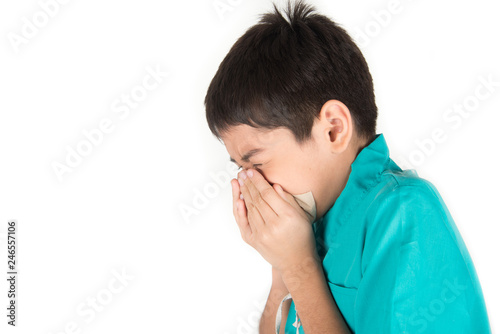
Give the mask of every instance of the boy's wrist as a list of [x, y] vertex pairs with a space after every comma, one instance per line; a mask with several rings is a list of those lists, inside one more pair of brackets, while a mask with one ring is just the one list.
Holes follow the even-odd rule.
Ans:
[[287, 288], [287, 290], [291, 292], [299, 288], [302, 282], [311, 278], [318, 275], [324, 276], [322, 261], [316, 256], [307, 257], [296, 263], [280, 270], [279, 272], [281, 276], [283, 282]]
[[271, 288], [275, 291], [280, 293], [284, 295], [288, 294], [288, 290], [284, 282], [280, 272], [277, 268], [273, 266], [272, 269], [272, 286]]

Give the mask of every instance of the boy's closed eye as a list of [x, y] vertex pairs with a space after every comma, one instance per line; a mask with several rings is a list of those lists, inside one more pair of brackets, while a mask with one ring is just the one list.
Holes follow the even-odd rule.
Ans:
[[[254, 164], [252, 168], [256, 169], [258, 171], [262, 174], [262, 172], [259, 168], [259, 166], [262, 166], [262, 164]], [[243, 166], [238, 166], [237, 174], [238, 173], [243, 169]]]

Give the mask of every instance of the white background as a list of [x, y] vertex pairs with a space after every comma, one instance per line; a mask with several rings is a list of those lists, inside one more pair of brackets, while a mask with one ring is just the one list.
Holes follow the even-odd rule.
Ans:
[[[0, 7], [0, 158], [0, 239], [2, 278], [7, 271], [5, 236], [8, 219], [18, 220], [18, 326], [14, 331], [6, 325], [7, 287], [5, 278], [0, 282], [1, 333], [245, 333], [256, 332], [256, 323], [271, 284], [271, 268], [255, 250], [242, 241], [231, 211], [231, 191], [229, 182], [217, 184], [211, 175], [226, 175], [228, 155], [223, 145], [212, 136], [206, 123], [203, 101], [207, 88], [222, 59], [239, 36], [258, 20], [258, 15], [273, 8], [270, 1], [220, 1], [231, 9], [218, 13], [213, 1], [93, 0], [67, 2], [44, 23], [40, 2], [32, 0], [1, 2]], [[389, 8], [390, 1], [314, 1], [308, 2], [347, 29], [360, 44], [374, 78], [379, 115], [378, 133], [384, 133], [395, 162], [412, 161], [419, 174], [435, 184], [448, 206], [472, 256], [482, 286], [493, 330], [500, 328], [498, 253], [500, 188], [498, 142], [500, 87], [496, 87], [458, 126], [444, 120], [446, 110], [471, 99], [482, 77], [500, 81], [500, 60], [498, 5], [492, 0], [462, 1], [400, 0], [397, 14], [378, 24], [374, 14]], [[83, 131], [95, 130], [103, 119], [110, 119], [114, 126], [81, 162], [59, 180], [52, 166], [54, 162], [65, 164], [69, 146], [73, 149], [86, 140]], [[169, 73], [123, 120], [113, 107], [123, 95], [139, 91], [148, 67]], [[447, 138], [423, 155], [416, 142], [428, 140], [438, 127]], [[25, 18], [42, 26], [16, 48], [11, 37], [27, 31]], [[124, 271], [131, 277], [125, 284], [113, 281], [114, 273]], [[90, 311], [89, 300], [97, 298], [101, 311]], [[187, 218], [180, 208], [202, 208]], [[199, 194], [206, 192], [211, 196], [203, 204]], [[369, 31], [368, 41], [358, 33]]]

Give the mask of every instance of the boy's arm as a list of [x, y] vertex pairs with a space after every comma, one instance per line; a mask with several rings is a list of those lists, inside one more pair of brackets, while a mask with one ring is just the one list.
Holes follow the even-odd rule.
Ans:
[[[259, 334], [275, 334], [275, 322], [278, 308], [282, 299], [289, 293], [286, 286], [283, 281], [280, 273], [276, 268], [272, 267], [272, 283], [271, 290], [262, 315], [259, 326]], [[282, 320], [280, 328], [280, 334], [284, 333], [287, 315], [290, 307], [290, 300], [288, 300], [282, 304]]]
[[317, 259], [311, 259], [298, 265], [294, 268], [290, 268], [282, 273], [283, 281], [291, 294], [294, 302], [296, 311], [300, 320], [304, 333], [351, 333], [342, 316], [332, 296], [324, 275], [321, 261]]
[[[265, 178], [255, 169], [240, 172], [238, 182], [232, 180], [233, 190], [233, 209], [243, 240], [254, 248], [272, 265], [279, 269], [283, 282], [294, 300], [295, 307], [303, 324], [304, 332], [309, 333], [351, 333], [334, 301], [323, 273], [322, 263], [319, 259], [316, 248], [313, 229], [305, 213], [291, 194], [287, 193], [278, 185], [271, 186]], [[274, 308], [279, 303], [275, 302], [269, 305]], [[237, 196], [241, 189], [242, 199]], [[269, 314], [276, 314], [274, 310]]]

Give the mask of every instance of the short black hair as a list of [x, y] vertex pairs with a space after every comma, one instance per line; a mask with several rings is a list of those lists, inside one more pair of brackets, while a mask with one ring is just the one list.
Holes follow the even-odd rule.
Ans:
[[222, 134], [232, 126], [243, 124], [259, 128], [273, 129], [283, 127], [290, 129], [299, 144], [309, 140], [315, 117], [319, 119], [319, 112], [326, 101], [333, 99], [341, 101], [349, 108], [356, 133], [362, 138], [371, 138], [375, 135], [377, 114], [372, 78], [367, 64], [361, 52], [346, 31], [326, 16], [315, 13], [316, 9], [300, 0], [293, 7], [289, 1], [284, 17], [273, 2], [274, 12], [262, 14], [258, 23], [250, 28], [237, 40], [221, 63], [209, 86], [205, 99], [206, 117], [211, 132], [220, 140]]

